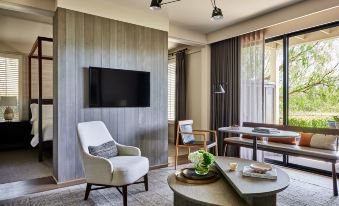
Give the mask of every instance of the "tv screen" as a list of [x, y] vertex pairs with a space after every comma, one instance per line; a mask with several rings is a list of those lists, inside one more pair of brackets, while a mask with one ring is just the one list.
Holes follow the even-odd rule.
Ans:
[[89, 93], [89, 106], [92, 107], [150, 107], [150, 72], [137, 71], [114, 69], [103, 68], [93, 67], [89, 67], [89, 80], [90, 84]]

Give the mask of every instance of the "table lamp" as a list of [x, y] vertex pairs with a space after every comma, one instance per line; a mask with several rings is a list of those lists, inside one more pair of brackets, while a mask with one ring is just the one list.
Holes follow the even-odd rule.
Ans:
[[6, 108], [4, 112], [4, 119], [9, 121], [14, 119], [14, 112], [11, 106], [17, 106], [17, 97], [15, 96], [1, 96], [0, 99], [0, 106], [6, 106]]

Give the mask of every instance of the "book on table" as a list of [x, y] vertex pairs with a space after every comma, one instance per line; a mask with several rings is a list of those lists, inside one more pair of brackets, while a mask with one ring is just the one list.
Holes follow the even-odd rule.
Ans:
[[277, 174], [276, 169], [273, 168], [272, 170], [265, 173], [258, 173], [253, 170], [250, 166], [244, 166], [242, 173], [243, 173], [243, 176], [254, 177], [258, 178], [269, 179], [276, 180], [277, 178]]
[[252, 130], [254, 132], [261, 133], [270, 134], [279, 133], [279, 130], [275, 128], [258, 127], [257, 127]]

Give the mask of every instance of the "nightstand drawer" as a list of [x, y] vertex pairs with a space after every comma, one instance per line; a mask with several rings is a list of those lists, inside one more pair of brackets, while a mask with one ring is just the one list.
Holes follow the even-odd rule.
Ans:
[[22, 148], [29, 148], [30, 146], [30, 141], [32, 137], [30, 133], [31, 133], [32, 126], [29, 121], [1, 121], [0, 124], [0, 134], [1, 138], [0, 145], [0, 149]]

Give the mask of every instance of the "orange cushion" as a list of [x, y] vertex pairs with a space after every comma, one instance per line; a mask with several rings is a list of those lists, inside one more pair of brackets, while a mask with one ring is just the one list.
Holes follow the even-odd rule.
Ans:
[[[241, 138], [249, 139], [253, 140], [253, 137], [249, 135], [245, 134], [241, 136], [243, 137]], [[257, 140], [262, 140], [262, 137], [257, 137]]]
[[281, 143], [285, 144], [296, 145], [297, 143], [297, 142], [295, 137], [290, 137], [286, 138], [268, 138], [269, 143], [270, 142]]
[[305, 146], [310, 147], [310, 143], [313, 135], [313, 133], [300, 133], [300, 137], [299, 146]]

